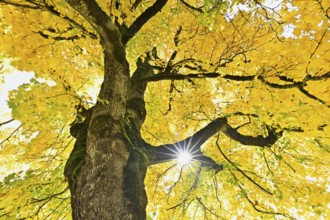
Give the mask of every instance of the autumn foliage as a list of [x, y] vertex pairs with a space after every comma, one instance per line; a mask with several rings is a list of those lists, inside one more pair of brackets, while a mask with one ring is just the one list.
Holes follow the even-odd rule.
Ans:
[[[96, 0], [98, 4], [119, 30], [126, 54], [131, 80], [142, 63], [153, 73], [138, 79], [147, 85], [144, 94], [146, 117], [140, 131], [144, 141], [155, 147], [184, 140], [211, 123], [221, 121], [218, 131], [204, 143], [199, 151], [212, 160], [213, 166], [205, 166], [197, 157], [187, 164], [178, 163], [173, 153], [173, 161], [150, 164], [144, 181], [148, 198], [147, 219], [330, 219], [330, 195], [330, 52], [330, 2], [323, 0], [292, 1], [288, 0], [225, 0], [112, 1]], [[0, 0], [0, 68], [1, 89], [10, 82], [5, 80], [4, 74], [34, 74], [29, 81], [10, 91], [8, 97], [9, 111], [1, 105], [0, 139], [0, 219], [71, 219], [70, 192], [62, 171], [76, 141], [69, 129], [72, 125], [85, 119], [80, 113], [98, 103], [112, 105], [98, 95], [104, 74], [103, 45], [95, 28], [64, 0]]]

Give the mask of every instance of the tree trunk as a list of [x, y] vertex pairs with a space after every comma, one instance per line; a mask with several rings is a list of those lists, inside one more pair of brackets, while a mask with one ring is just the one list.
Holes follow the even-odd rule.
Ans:
[[144, 187], [144, 179], [147, 167], [143, 165], [143, 157], [137, 152], [131, 150], [128, 141], [125, 140], [125, 135], [112, 131], [118, 129], [110, 129], [115, 127], [120, 128], [120, 124], [103, 120], [105, 126], [104, 130], [97, 130], [98, 133], [108, 134], [106, 136], [97, 140], [95, 145], [104, 146], [100, 149], [93, 151], [92, 155], [87, 155], [84, 165], [82, 167], [77, 179], [77, 185], [74, 194], [75, 199], [72, 205], [74, 219], [136, 219], [138, 220], [146, 218], [145, 210], [147, 203], [146, 193]]
[[[89, 114], [83, 123], [72, 123], [70, 131], [73, 136], [77, 139], [73, 150], [65, 167], [65, 176], [67, 177], [71, 193], [71, 202], [73, 219], [146, 219], [146, 212], [147, 198], [144, 186], [144, 180], [149, 162], [149, 157], [146, 151], [148, 146], [142, 139], [137, 129], [133, 129], [133, 113], [130, 114], [130, 119], [126, 116], [126, 120], [112, 120], [108, 117], [96, 116], [94, 108], [89, 110]], [[129, 106], [138, 106], [130, 102]], [[142, 123], [144, 121], [143, 120], [134, 120]], [[93, 115], [97, 119], [91, 120]]]
[[[72, 196], [72, 204], [73, 218], [86, 220], [91, 219], [135, 219], [140, 220], [146, 218], [145, 210], [147, 203], [146, 193], [144, 187], [144, 178], [146, 173], [147, 165], [144, 161], [145, 157], [131, 144], [135, 141], [128, 137], [126, 129], [131, 127], [126, 125], [128, 121], [125, 116], [127, 111], [126, 107], [129, 96], [130, 74], [128, 65], [125, 54], [125, 49], [118, 28], [113, 24], [111, 20], [95, 1], [85, 0], [67, 0], [67, 2], [83, 16], [91, 25], [98, 34], [103, 48], [104, 56], [104, 79], [98, 97], [98, 101], [93, 110], [90, 120], [85, 119], [85, 132], [80, 132], [82, 135], [76, 139], [85, 140], [85, 154], [82, 167], [72, 167], [72, 164], [67, 164], [65, 172], [68, 179]], [[74, 149], [68, 161], [75, 161], [74, 152], [80, 151]], [[138, 133], [139, 129], [133, 130]], [[75, 148], [80, 146], [75, 145]]]
[[[145, 219], [146, 215], [145, 211], [147, 203], [147, 198], [144, 186], [144, 180], [149, 162], [148, 145], [142, 139], [138, 129], [133, 129], [135, 124], [133, 122], [143, 122], [143, 120], [134, 119], [132, 107], [140, 106], [130, 102], [130, 117], [126, 114], [125, 120], [112, 120], [108, 117], [96, 116], [94, 108], [90, 109], [86, 119], [82, 122], [72, 124], [70, 131], [73, 136], [77, 139], [73, 150], [67, 162], [65, 169], [65, 175], [68, 181], [71, 193], [71, 202], [73, 219]], [[96, 117], [93, 122], [92, 116]], [[146, 115], [139, 115], [144, 118]]]

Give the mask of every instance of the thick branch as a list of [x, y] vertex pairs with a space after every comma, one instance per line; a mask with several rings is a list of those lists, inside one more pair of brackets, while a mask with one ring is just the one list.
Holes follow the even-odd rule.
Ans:
[[212, 136], [220, 131], [230, 138], [242, 144], [246, 145], [250, 145], [263, 147], [267, 147], [273, 145], [278, 139], [282, 134], [282, 132], [277, 133], [272, 129], [267, 127], [268, 131], [268, 136], [264, 137], [260, 135], [255, 137], [253, 136], [243, 135], [238, 132], [238, 128], [234, 128], [229, 125], [226, 117], [222, 117], [216, 119], [210, 123], [193, 135], [189, 137], [184, 140], [177, 142], [173, 144], [168, 144], [156, 147], [152, 149], [153, 157], [152, 164], [162, 163], [170, 160], [175, 159], [177, 153], [181, 151], [190, 152], [195, 159], [213, 168], [221, 165], [217, 165], [212, 159], [207, 157], [203, 154], [201, 150], [201, 146]]
[[192, 74], [187, 74], [183, 75], [179, 74], [158, 74], [153, 76], [147, 77], [142, 79], [143, 81], [152, 82], [164, 80], [183, 80], [195, 78], [215, 78], [221, 76], [219, 75], [221, 74], [213, 72], [215, 73], [210, 73]]
[[145, 91], [147, 87], [147, 81], [142, 81], [141, 83], [141, 78], [146, 77], [153, 75], [153, 70], [151, 66], [148, 62], [150, 57], [147, 57], [143, 62], [141, 58], [139, 58], [136, 64], [137, 68], [130, 80], [130, 85], [128, 97], [126, 107], [126, 117], [130, 122], [130, 127], [135, 129], [136, 132], [140, 133], [140, 129], [145, 119], [146, 115], [145, 103], [144, 98]]
[[263, 76], [258, 76], [257, 78], [266, 85], [273, 88], [280, 89], [288, 89], [297, 87], [302, 84], [300, 82], [287, 84], [281, 84], [273, 83], [269, 82], [262, 77]]
[[[259, 80], [264, 84], [272, 88], [279, 89], [291, 89], [296, 88], [306, 96], [309, 98], [319, 102], [322, 104], [327, 105], [325, 106], [330, 107], [330, 105], [328, 104], [323, 100], [311, 94], [304, 88], [307, 84], [308, 81], [318, 81], [326, 79], [330, 77], [330, 72], [327, 72], [327, 73], [321, 76], [312, 76], [308, 75], [300, 82], [296, 82], [293, 80], [287, 77], [283, 76], [279, 76], [279, 79], [287, 83], [283, 84], [280, 84], [267, 81], [262, 75], [257, 76], [258, 81]], [[255, 76], [241, 76], [225, 75], [221, 78], [238, 81], [250, 81], [254, 80]]]
[[254, 80], [255, 76], [242, 76], [228, 75], [224, 75], [223, 78], [226, 79], [238, 81], [250, 81]]
[[260, 135], [255, 137], [251, 136], [247, 136], [240, 134], [237, 130], [237, 129], [231, 127], [230, 125], [226, 124], [221, 130], [222, 132], [230, 138], [239, 142], [244, 145], [250, 145], [264, 147], [273, 145], [278, 139], [282, 134], [282, 132], [278, 133], [277, 133], [272, 129], [268, 127], [267, 128], [268, 132], [268, 136], [264, 137]]
[[122, 40], [123, 44], [126, 44], [149, 20], [159, 12], [160, 12], [163, 7], [164, 7], [168, 0], [156, 0], [156, 2], [150, 7], [143, 12], [132, 24], [124, 34], [123, 33]]
[[38, 32], [40, 36], [46, 39], [52, 39], [56, 41], [68, 41], [72, 40], [70, 41], [76, 40], [81, 38], [80, 36], [76, 35], [66, 37], [60, 36], [52, 36], [48, 35], [45, 33], [41, 31]]
[[205, 142], [211, 137], [215, 134], [220, 131], [221, 127], [225, 125], [224, 121], [225, 120], [220, 118], [213, 121], [193, 135], [189, 137], [184, 140], [177, 142], [173, 144], [168, 144], [160, 146], [153, 148], [154, 157], [152, 163], [154, 164], [159, 163], [166, 162], [170, 160], [175, 159], [175, 154], [180, 151], [188, 151], [195, 156], [199, 156], [203, 155], [200, 149], [200, 148], [204, 142]]
[[117, 28], [110, 18], [100, 7], [95, 0], [66, 0], [70, 5], [86, 19], [100, 36], [101, 36], [103, 45], [105, 50], [107, 49], [111, 51], [115, 54], [124, 59], [125, 54], [123, 45], [121, 45], [121, 41], [119, 32]]
[[[125, 49], [121, 41], [120, 33], [118, 29], [107, 14], [102, 10], [95, 0], [67, 0], [68, 3], [84, 17], [86, 21], [88, 21], [100, 36], [104, 52], [104, 80], [98, 98], [100, 106], [109, 105], [111, 104], [113, 111], [108, 112], [107, 108], [101, 108], [113, 117], [119, 118], [122, 117], [125, 111], [125, 105], [127, 97], [129, 78], [129, 69], [125, 54]], [[96, 108], [94, 112], [96, 114], [98, 108]]]

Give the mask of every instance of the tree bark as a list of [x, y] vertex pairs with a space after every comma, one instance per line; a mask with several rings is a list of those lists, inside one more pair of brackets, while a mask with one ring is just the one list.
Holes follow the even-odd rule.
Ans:
[[[94, 108], [88, 128], [86, 142], [86, 153], [83, 164], [75, 180], [75, 185], [73, 193], [72, 207], [73, 219], [145, 219], [146, 196], [143, 187], [143, 192], [136, 193], [131, 190], [125, 191], [132, 188], [128, 187], [129, 181], [134, 180], [143, 179], [146, 172], [146, 167], [136, 165], [143, 164], [135, 162], [141, 160], [138, 153], [134, 153], [125, 135], [125, 123], [126, 103], [128, 95], [129, 80], [129, 69], [119, 31], [106, 14], [101, 9], [95, 1], [87, 0], [80, 1], [72, 0], [66, 1], [83, 16], [85, 20], [89, 22], [95, 30], [100, 36], [102, 45], [104, 52], [104, 78], [98, 98], [98, 101]], [[140, 196], [144, 198], [133, 198], [132, 196]], [[140, 181], [134, 181], [130, 184], [135, 184]], [[138, 186], [133, 188], [140, 189]]]

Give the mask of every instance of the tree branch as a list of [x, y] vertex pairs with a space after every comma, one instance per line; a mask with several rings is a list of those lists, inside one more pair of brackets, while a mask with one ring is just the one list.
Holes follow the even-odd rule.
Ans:
[[330, 71], [328, 71], [328, 72], [320, 76], [314, 76], [308, 75], [304, 78], [303, 82], [312, 81], [317, 81], [330, 78]]
[[200, 148], [202, 144], [215, 134], [220, 131], [221, 128], [224, 124], [222, 119], [216, 119], [200, 130], [193, 135], [181, 141], [177, 142], [173, 144], [167, 144], [152, 148], [153, 157], [152, 164], [160, 163], [175, 159], [175, 154], [181, 151], [187, 151], [191, 153], [193, 157], [197, 157], [202, 160], [205, 156], [202, 153]]
[[272, 193], [268, 190], [263, 187], [258, 183], [256, 182], [242, 170], [231, 161], [224, 153], [220, 147], [218, 143], [219, 137], [219, 135], [216, 142], [216, 145], [221, 154], [234, 168], [246, 178], [260, 189], [266, 193], [270, 195], [273, 195], [273, 193]]
[[46, 10], [50, 12], [51, 14], [56, 16], [68, 22], [74, 26], [82, 31], [84, 35], [88, 35], [89, 36], [93, 39], [97, 39], [97, 37], [94, 33], [90, 32], [82, 25], [76, 22], [76, 21], [65, 15], [56, 10], [56, 8], [52, 5], [47, 4], [47, 2], [45, 1], [40, 2], [32, 1], [25, 1], [30, 4], [22, 4], [8, 1], [4, 0], [0, 0], [0, 4], [4, 4], [11, 5], [18, 8], [23, 8], [33, 10], [42, 10], [40, 11]]
[[143, 12], [132, 24], [126, 31], [127, 32], [123, 33], [122, 40], [123, 44], [125, 45], [149, 20], [159, 12], [160, 12], [163, 7], [164, 7], [168, 0], [156, 0], [156, 2], [150, 7]]
[[[268, 211], [260, 206], [257, 201], [254, 202], [248, 195], [247, 191], [241, 186], [243, 185], [238, 184], [238, 186], [243, 194], [244, 196], [247, 200], [252, 206], [255, 211], [266, 214], [273, 215], [279, 215], [287, 218], [294, 219], [296, 219], [284, 213], [282, 213], [272, 211]], [[236, 181], [238, 181], [237, 177], [233, 174], [234, 177]]]
[[275, 130], [267, 126], [268, 136], [266, 137], [259, 135], [255, 137], [241, 134], [238, 131], [239, 128], [234, 128], [229, 125], [226, 117], [221, 117], [214, 120], [193, 135], [181, 141], [171, 144], [167, 144], [152, 148], [151, 149], [151, 156], [152, 154], [151, 164], [154, 164], [166, 162], [170, 160], [176, 159], [176, 155], [180, 152], [188, 152], [192, 155], [193, 159], [197, 160], [205, 166], [215, 169], [218, 173], [218, 171], [222, 170], [222, 165], [218, 165], [215, 161], [208, 157], [203, 154], [201, 147], [207, 140], [220, 131], [230, 138], [242, 144], [246, 145], [250, 145], [262, 147], [268, 147], [274, 144], [282, 134], [282, 132], [276, 133]]
[[111, 21], [110, 17], [103, 11], [95, 0], [66, 0], [69, 4], [73, 8], [83, 16], [91, 25], [94, 29], [101, 37], [101, 41], [104, 48], [109, 50], [123, 58], [124, 58], [125, 54], [124, 48], [121, 42], [120, 34], [118, 29], [115, 24]]
[[10, 5], [17, 7], [31, 9], [39, 9], [39, 8], [36, 4], [35, 6], [26, 4], [21, 4], [17, 3], [4, 0], [0, 0], [0, 3]]
[[80, 36], [76, 35], [66, 37], [60, 36], [53, 36], [49, 35], [42, 31], [39, 31], [38, 34], [42, 37], [46, 39], [52, 39], [56, 41], [71, 41], [76, 40], [81, 38]]
[[259, 75], [257, 78], [263, 83], [268, 86], [272, 88], [281, 89], [287, 89], [294, 88], [298, 87], [301, 83], [301, 82], [286, 84], [280, 84], [268, 82], [265, 78]]
[[132, 6], [130, 10], [132, 11], [135, 10], [142, 1], [143, 0], [135, 0], [135, 1]]
[[321, 148], [327, 152], [328, 153], [330, 153], [330, 147], [329, 150], [326, 144], [326, 146], [322, 146], [324, 145], [316, 138], [314, 140], [317, 146]]
[[200, 13], [203, 13], [203, 11], [201, 7], [197, 8], [189, 4], [185, 1], [184, 0], [180, 0], [181, 3], [186, 7], [192, 10], [196, 11]]
[[0, 123], [0, 127], [3, 125], [7, 124], [13, 121], [14, 121], [14, 119], [10, 119], [10, 120], [3, 122]]
[[[163, 73], [164, 74], [168, 74], [172, 71], [173, 67], [173, 62], [177, 55], [178, 51], [176, 49], [172, 54], [170, 58], [167, 63], [167, 65], [164, 70]], [[174, 43], [176, 47], [178, 46], [179, 42], [179, 36], [182, 30], [182, 28], [180, 25], [174, 37]]]
[[[278, 76], [280, 80], [287, 82], [284, 84], [273, 83], [268, 81], [262, 76], [261, 75], [257, 76], [257, 79], [267, 86], [277, 89], [291, 89], [295, 88], [299, 90], [302, 93], [309, 98], [319, 102], [324, 105], [325, 105], [330, 108], [330, 105], [328, 104], [323, 100], [309, 93], [309, 91], [305, 89], [305, 85], [306, 86], [308, 81], [319, 81], [325, 79], [330, 78], [330, 72], [328, 72], [321, 76], [313, 76], [307, 75], [303, 80], [299, 82], [295, 82], [295, 81], [284, 76]], [[255, 76], [241, 76], [225, 75], [221, 78], [238, 81], [250, 81], [254, 80]]]
[[203, 208], [204, 212], [204, 216], [206, 216], [207, 211], [208, 212], [217, 217], [218, 219], [219, 217], [219, 216], [209, 208], [207, 208], [205, 204], [201, 201], [201, 197], [200, 199], [197, 195], [196, 198], [198, 202]]
[[219, 75], [221, 74], [213, 72], [215, 73], [208, 73], [192, 74], [194, 73], [182, 75], [183, 74], [159, 74], [152, 76], [141, 79], [144, 81], [150, 82], [154, 82], [164, 80], [183, 80], [195, 78], [215, 78], [221, 76]]
[[241, 76], [229, 75], [225, 75], [221, 78], [237, 81], [250, 81], [254, 80], [255, 76]]
[[67, 16], [62, 14], [58, 11], [56, 9], [53, 5], [48, 5], [45, 1], [45, 9], [47, 10], [54, 15], [60, 18], [62, 18], [73, 25], [74, 26], [82, 31], [84, 35], [88, 35], [89, 36], [93, 39], [97, 39], [97, 35], [94, 33], [90, 32], [82, 25], [78, 23], [74, 20]]
[[0, 142], [0, 148], [1, 146], [1, 145], [7, 141], [9, 141], [10, 138], [16, 133], [17, 133], [22, 126], [23, 125], [19, 125], [9, 136]]
[[244, 145], [249, 145], [263, 147], [268, 147], [274, 144], [278, 139], [278, 138], [282, 136], [282, 131], [278, 133], [275, 132], [275, 130], [267, 126], [268, 136], [266, 137], [261, 136], [263, 135], [259, 135], [255, 137], [251, 136], [247, 136], [243, 135], [238, 132], [238, 128], [233, 128], [226, 122], [226, 123], [221, 130], [225, 135], [234, 140]]
[[111, 103], [113, 109], [117, 109], [117, 111], [108, 112], [106, 113], [118, 118], [126, 108], [124, 104], [127, 98], [129, 79], [129, 67], [126, 58], [124, 45], [122, 44], [120, 32], [117, 26], [113, 23], [108, 15], [103, 11], [95, 0], [66, 0], [72, 7], [82, 15], [87, 22], [89, 22], [101, 38], [101, 43], [104, 51], [104, 78], [98, 98], [98, 100], [102, 100], [103, 102], [98, 101], [97, 105], [101, 107], [93, 113], [107, 109], [103, 108], [105, 102], [108, 106]]
[[298, 88], [300, 92], [301, 92], [308, 97], [312, 99], [321, 103], [322, 104], [327, 105], [325, 106], [330, 107], [330, 105], [327, 104], [324, 100], [320, 99], [317, 97], [313, 95], [302, 86], [299, 86]]
[[38, 202], [48, 201], [54, 198], [55, 198], [60, 195], [64, 194], [69, 188], [70, 187], [66, 187], [65, 189], [57, 193], [55, 193], [44, 198], [40, 199], [35, 198], [31, 198], [30, 204], [33, 203], [40, 203]]

